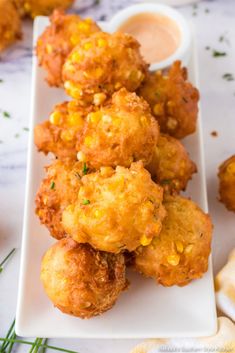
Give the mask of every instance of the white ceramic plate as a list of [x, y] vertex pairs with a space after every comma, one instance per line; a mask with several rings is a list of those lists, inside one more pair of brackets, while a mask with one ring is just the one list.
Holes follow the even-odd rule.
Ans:
[[[127, 273], [131, 283], [130, 289], [122, 294], [113, 308], [100, 316], [88, 320], [84, 320], [63, 314], [52, 305], [44, 292], [39, 278], [40, 272], [40, 264], [42, 256], [47, 249], [54, 241], [49, 235], [45, 227], [40, 224], [34, 212], [35, 207], [34, 200], [39, 184], [44, 175], [43, 167], [49, 163], [50, 159], [37, 151], [33, 142], [33, 129], [36, 124], [46, 119], [55, 104], [64, 101], [66, 97], [63, 90], [50, 88], [44, 80], [45, 72], [37, 66], [37, 59], [33, 57], [32, 102], [30, 136], [28, 155], [28, 165], [25, 206], [22, 249], [16, 324], [16, 333], [21, 336], [84, 338], [140, 338], [163, 337], [185, 337], [208, 336], [214, 334], [217, 328], [213, 283], [212, 266], [210, 260], [209, 269], [202, 279], [195, 281], [183, 288], [176, 287], [168, 288], [157, 286], [153, 280], [144, 278], [135, 273]], [[193, 160], [197, 163], [198, 172], [190, 183], [187, 193], [207, 212], [207, 200], [203, 159], [201, 123], [199, 118], [197, 133], [184, 140]], [[41, 17], [36, 19], [34, 30], [34, 43], [49, 22], [47, 18]], [[189, 67], [190, 80], [198, 86], [196, 76], [195, 55], [192, 55]], [[105, 24], [101, 24], [104, 29]]]

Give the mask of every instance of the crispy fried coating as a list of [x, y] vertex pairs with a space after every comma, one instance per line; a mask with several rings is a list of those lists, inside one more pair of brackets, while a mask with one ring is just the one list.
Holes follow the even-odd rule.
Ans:
[[48, 296], [55, 306], [64, 313], [84, 318], [90, 318], [100, 314], [112, 308], [121, 292], [127, 288], [127, 281], [125, 275], [125, 264], [123, 254], [116, 255], [97, 251], [87, 244], [79, 244], [71, 239], [66, 238], [59, 241], [50, 248], [43, 257], [41, 268], [41, 280]]
[[123, 87], [130, 91], [135, 91], [140, 85], [146, 74], [147, 65], [143, 60], [140, 54], [139, 48], [139, 44], [134, 38], [129, 35], [117, 32], [113, 34], [99, 32], [82, 41], [75, 47], [67, 59], [63, 68], [63, 76], [64, 84], [67, 94], [76, 99], [88, 102], [93, 102], [98, 105], [104, 101], [107, 96], [111, 96], [113, 92]]
[[164, 201], [164, 205], [167, 211], [167, 215], [163, 222], [162, 230], [159, 236], [155, 238], [149, 246], [145, 247], [141, 247], [136, 251], [135, 264], [135, 268], [147, 277], [151, 277], [164, 286], [170, 286], [175, 285], [184, 286], [194, 279], [200, 278], [207, 271], [208, 265], [208, 258], [210, 253], [211, 247], [212, 224], [209, 215], [205, 214], [195, 203], [188, 199], [178, 196], [170, 196], [168, 195]]
[[0, 0], [0, 53], [9, 46], [21, 38], [21, 20], [16, 8], [14, 4], [11, 0]]
[[170, 68], [166, 74], [159, 71], [149, 74], [137, 93], [144, 98], [149, 104], [155, 117], [159, 123], [161, 132], [166, 133], [176, 138], [180, 139], [195, 132], [196, 128], [198, 109], [199, 92], [187, 79], [187, 69], [181, 67], [180, 61], [176, 61]]
[[64, 162], [58, 160], [46, 168], [47, 175], [42, 181], [36, 196], [35, 202], [36, 204], [36, 212], [42, 224], [44, 224], [48, 229], [53, 237], [60, 239], [66, 235], [61, 222], [63, 210], [70, 204], [76, 201], [78, 192], [81, 185], [81, 177], [87, 173], [86, 165], [80, 162], [73, 163], [68, 161]]
[[219, 174], [218, 172], [219, 182], [219, 187], [220, 201], [225, 205], [228, 210], [233, 211], [235, 212], [235, 155], [233, 155], [222, 163], [219, 168]]
[[53, 10], [58, 8], [61, 9], [66, 9], [70, 7], [73, 4], [74, 0], [13, 0], [18, 9], [18, 10], [22, 17], [27, 16], [34, 18], [41, 15], [47, 16], [51, 14]]
[[153, 179], [163, 187], [165, 192], [170, 193], [178, 193], [182, 190], [185, 190], [188, 182], [192, 178], [192, 174], [196, 172], [197, 170], [195, 163], [191, 160], [185, 148], [182, 143], [178, 140], [170, 136], [165, 134], [161, 134], [158, 141], [153, 157], [150, 163], [146, 168], [150, 171]]
[[163, 191], [161, 187], [152, 181], [149, 173], [143, 167], [142, 162], [132, 163], [130, 169], [118, 166], [115, 170], [110, 167], [104, 167], [99, 171], [85, 176], [81, 178], [82, 185], [78, 193], [76, 202], [67, 207], [63, 213], [62, 220], [64, 228], [69, 236], [80, 243], [88, 243], [96, 249], [116, 253], [126, 249], [133, 252], [139, 245], [146, 245], [150, 243], [153, 237], [158, 236], [161, 229], [162, 221], [165, 215], [165, 211], [162, 203]]
[[37, 42], [36, 52], [38, 57], [39, 65], [43, 67], [47, 72], [47, 82], [52, 86], [62, 86], [62, 68], [67, 57], [74, 47], [83, 39], [100, 30], [97, 24], [89, 18], [83, 20], [77, 14], [67, 15], [62, 10], [55, 10], [50, 18], [50, 25], [45, 30], [39, 38]]
[[68, 102], [65, 102], [56, 106], [51, 114], [49, 119], [37, 125], [34, 130], [34, 141], [39, 151], [41, 151], [47, 154], [51, 152], [57, 157], [62, 160], [67, 159], [76, 160], [77, 150], [78, 146], [77, 145], [83, 129], [86, 115], [93, 109], [91, 106], [85, 107], [80, 106], [77, 101], [72, 101]]
[[135, 93], [130, 93], [123, 87], [119, 92], [114, 93], [110, 102], [102, 107], [98, 110], [89, 114], [86, 120], [85, 127], [79, 144], [82, 152], [82, 158], [85, 158], [88, 164], [97, 169], [103, 166], [110, 166], [114, 167], [119, 165], [129, 167], [133, 161], [143, 160], [144, 165], [150, 162], [153, 155], [159, 134], [159, 128], [157, 122], [152, 116], [148, 105], [143, 99], [138, 97]]

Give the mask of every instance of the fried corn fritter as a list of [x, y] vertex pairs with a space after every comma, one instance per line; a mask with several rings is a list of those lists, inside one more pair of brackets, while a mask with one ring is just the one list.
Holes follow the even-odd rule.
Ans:
[[36, 196], [35, 202], [36, 204], [36, 212], [42, 224], [44, 224], [48, 229], [53, 237], [60, 239], [65, 236], [65, 232], [61, 223], [63, 210], [70, 204], [76, 201], [78, 192], [81, 185], [81, 177], [87, 173], [86, 165], [80, 162], [62, 162], [58, 160], [46, 168], [47, 175], [42, 181]]
[[16, 8], [13, 2], [9, 0], [0, 0], [0, 53], [9, 46], [21, 38], [21, 20]]
[[60, 159], [67, 159], [76, 160], [77, 150], [77, 144], [81, 135], [84, 125], [85, 117], [93, 108], [89, 106], [85, 108], [81, 106], [75, 101], [71, 101], [69, 102], [65, 102], [56, 106], [51, 114], [49, 119], [37, 125], [34, 130], [34, 142], [39, 151], [41, 151], [47, 154], [51, 152]]
[[152, 116], [148, 105], [143, 99], [138, 97], [135, 93], [130, 93], [123, 87], [119, 92], [114, 93], [110, 102], [95, 112], [90, 113], [87, 118], [81, 139], [80, 145], [81, 151], [81, 158], [85, 159], [89, 165], [97, 169], [102, 166], [124, 166], [129, 167], [133, 161], [143, 160], [144, 165], [150, 162], [153, 155], [158, 138], [159, 132], [158, 124]]
[[17, 7], [22, 17], [25, 16], [29, 16], [33, 18], [37, 16], [43, 15], [46, 16], [50, 15], [53, 11], [53, 10], [58, 8], [62, 9], [66, 9], [72, 5], [74, 1], [75, 0], [13, 0]]
[[170, 193], [178, 193], [182, 190], [185, 190], [188, 182], [192, 178], [192, 174], [196, 172], [197, 170], [195, 163], [191, 160], [185, 148], [182, 143], [178, 140], [168, 135], [161, 134], [159, 138], [157, 146], [156, 146], [154, 155], [150, 164], [146, 167], [151, 173], [153, 179], [163, 187], [165, 192]]
[[147, 277], [151, 277], [164, 286], [170, 286], [175, 285], [184, 286], [194, 279], [200, 278], [207, 271], [208, 265], [208, 259], [211, 248], [212, 224], [209, 216], [202, 211], [194, 202], [180, 196], [167, 196], [163, 203], [167, 212], [167, 216], [165, 217], [160, 235], [154, 239], [150, 245], [146, 247], [141, 247], [136, 251], [135, 264], [135, 268]]
[[36, 51], [39, 63], [47, 72], [47, 82], [52, 86], [62, 86], [62, 68], [67, 57], [74, 47], [83, 39], [100, 30], [97, 24], [89, 18], [83, 20], [77, 15], [66, 15], [62, 10], [55, 10], [50, 18], [50, 24], [38, 39], [37, 44]]
[[117, 32], [113, 34], [98, 32], [88, 38], [81, 41], [73, 50], [67, 59], [63, 68], [63, 74], [64, 86], [68, 95], [76, 99], [99, 105], [106, 99], [106, 96], [111, 96], [113, 92], [123, 87], [130, 91], [135, 91], [139, 86], [145, 77], [147, 66], [140, 54], [139, 48], [139, 44], [134, 38], [129, 35]]
[[79, 244], [71, 239], [66, 238], [59, 241], [50, 248], [43, 257], [41, 268], [41, 278], [45, 291], [52, 302], [56, 307], [64, 313], [69, 314], [83, 318], [89, 318], [100, 314], [110, 309], [115, 303], [121, 292], [127, 288], [127, 281], [125, 275], [125, 264], [123, 254], [116, 255], [97, 251], [87, 244]]
[[130, 169], [118, 166], [115, 170], [110, 167], [103, 167], [98, 171], [82, 177], [81, 181], [82, 185], [77, 195], [77, 200], [67, 207], [63, 213], [62, 220], [66, 233], [79, 243], [88, 243], [96, 249], [116, 253], [126, 249], [131, 252], [141, 245], [146, 245], [150, 243], [153, 237], [157, 236], [160, 232], [163, 219], [165, 215], [165, 211], [162, 205], [163, 189], [152, 181], [149, 173], [143, 167], [142, 162], [132, 163]]
[[159, 123], [161, 132], [166, 133], [176, 138], [180, 139], [195, 132], [196, 128], [198, 109], [199, 92], [187, 79], [187, 69], [181, 67], [180, 61], [176, 61], [170, 68], [166, 74], [159, 71], [149, 74], [137, 93], [144, 98], [149, 104], [155, 117]]
[[233, 155], [222, 163], [219, 168], [219, 174], [218, 172], [219, 182], [219, 187], [220, 201], [225, 205], [228, 210], [233, 211], [235, 212], [235, 155]]

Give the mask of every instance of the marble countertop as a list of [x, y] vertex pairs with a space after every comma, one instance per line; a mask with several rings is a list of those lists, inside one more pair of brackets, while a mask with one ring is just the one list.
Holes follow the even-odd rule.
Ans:
[[[235, 81], [228, 81], [222, 78], [225, 73], [232, 73], [235, 79], [235, 28], [234, 24], [235, 12], [235, 5], [234, 0], [208, 0], [200, 2], [197, 6], [189, 5], [178, 9], [194, 24], [198, 49], [201, 102], [209, 207], [214, 225], [213, 260], [215, 273], [223, 266], [231, 249], [235, 246], [235, 215], [227, 211], [223, 205], [217, 201], [218, 193], [217, 167], [225, 159], [235, 153]], [[0, 276], [0, 338], [4, 336], [15, 315], [17, 292], [24, 198], [26, 170], [26, 162], [30, 103], [31, 84], [32, 22], [27, 20], [24, 24], [24, 39], [0, 58], [0, 118], [1, 122], [0, 137], [0, 260], [14, 247], [18, 248], [16, 253]], [[128, 353], [137, 342], [133, 340], [62, 340], [50, 340], [51, 343], [75, 350], [80, 353]], [[125, 0], [101, 0], [91, 7], [92, 1], [80, 1], [75, 4], [75, 9], [83, 16], [91, 16], [98, 20], [107, 20], [119, 9], [127, 5]], [[213, 50], [218, 50], [226, 53], [225, 57], [213, 57]], [[217, 138], [211, 135], [212, 130], [218, 133]], [[25, 352], [24, 348], [18, 352]]]

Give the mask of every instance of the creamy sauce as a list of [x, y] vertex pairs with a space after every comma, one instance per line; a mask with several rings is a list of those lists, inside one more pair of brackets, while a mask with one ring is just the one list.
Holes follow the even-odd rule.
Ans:
[[140, 49], [143, 56], [145, 60], [149, 63], [154, 63], [159, 62], [167, 58], [173, 54], [179, 46], [180, 42], [180, 31], [178, 25], [172, 20], [168, 17], [161, 15], [154, 14], [148, 13], [142, 13], [132, 17], [119, 27], [118, 31], [123, 32], [130, 34], [138, 40], [141, 45]]

